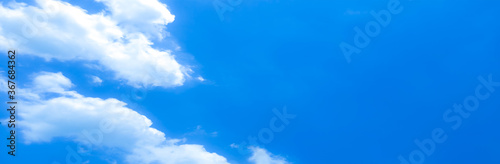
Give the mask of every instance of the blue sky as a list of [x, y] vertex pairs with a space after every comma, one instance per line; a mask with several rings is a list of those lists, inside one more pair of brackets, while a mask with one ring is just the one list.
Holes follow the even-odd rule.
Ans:
[[[2, 146], [0, 160], [18, 163], [67, 163], [68, 147], [76, 151], [83, 163], [216, 163], [249, 164], [322, 163], [357, 164], [405, 163], [400, 156], [410, 163], [499, 163], [500, 134], [497, 130], [500, 100], [500, 70], [498, 65], [500, 61], [499, 2], [481, 3], [443, 0], [435, 2], [400, 0], [371, 1], [361, 0], [350, 1], [246, 0], [237, 1], [163, 0], [138, 1], [134, 0], [69, 1], [42, 0], [38, 1], [2, 0], [0, 8], [0, 49], [6, 53], [8, 49], [16, 49], [19, 54], [17, 60], [17, 80], [20, 104], [18, 118], [16, 157], [7, 155], [8, 148]], [[356, 47], [357, 26], [366, 34], [366, 25], [377, 21], [371, 13], [388, 11], [399, 2], [386, 26], [379, 25], [379, 30], [359, 52], [351, 54], [348, 61], [340, 45], [344, 42]], [[93, 132], [100, 130], [104, 139], [78, 152], [77, 147], [87, 142], [81, 131]], [[106, 134], [97, 122], [109, 119], [115, 124], [115, 130]], [[24, 32], [25, 18], [38, 30], [29, 38]], [[213, 3], [227, 5], [224, 13], [218, 13]], [[3, 120], [0, 135], [8, 138], [8, 129]], [[33, 19], [36, 14], [48, 16], [45, 22], [41, 16], [38, 24]], [[257, 139], [257, 144], [250, 144], [248, 137]], [[8, 118], [8, 112], [0, 112], [2, 118]], [[26, 37], [25, 43], [13, 36]], [[50, 4], [57, 6], [57, 11], [51, 11]], [[284, 109], [289, 114], [283, 122]], [[455, 110], [454, 104], [464, 106]], [[6, 78], [7, 66], [2, 69]], [[8, 57], [0, 58], [5, 64]]]

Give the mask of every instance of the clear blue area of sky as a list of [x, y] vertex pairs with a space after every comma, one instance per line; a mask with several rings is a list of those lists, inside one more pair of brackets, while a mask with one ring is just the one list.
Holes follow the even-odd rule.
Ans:
[[[352, 60], [349, 64], [338, 45], [342, 42], [354, 44], [355, 26], [363, 27], [369, 22], [375, 20], [369, 12], [387, 9], [388, 0], [373, 1], [361, 0], [344, 1], [304, 0], [245, 0], [232, 11], [224, 12], [224, 21], [220, 20], [210, 0], [165, 0], [176, 19], [165, 29], [172, 35], [161, 41], [155, 40], [155, 47], [167, 49], [172, 40], [182, 48], [176, 55], [181, 63], [195, 66], [192, 70], [205, 78], [206, 82], [188, 81], [184, 86], [170, 89], [154, 88], [139, 91], [113, 80], [113, 73], [90, 70], [79, 62], [47, 61], [34, 57], [19, 56], [18, 79], [21, 87], [30, 81], [30, 74], [41, 71], [61, 72], [75, 84], [74, 90], [88, 97], [115, 98], [127, 102], [131, 108], [153, 120], [153, 126], [172, 138], [186, 138], [188, 143], [204, 145], [209, 152], [214, 152], [223, 156], [233, 163], [246, 163], [250, 154], [242, 154], [228, 145], [247, 141], [247, 136], [257, 136], [260, 129], [268, 127], [273, 114], [272, 108], [282, 109], [285, 105], [288, 112], [297, 115], [282, 133], [274, 133], [274, 138], [270, 143], [261, 145], [274, 154], [279, 155], [294, 163], [327, 164], [376, 164], [401, 163], [398, 158], [401, 154], [407, 159], [412, 151], [419, 149], [414, 140], [424, 140], [432, 137], [432, 130], [442, 128], [447, 136], [446, 142], [436, 145], [434, 153], [425, 156], [425, 163], [431, 164], [460, 163], [500, 163], [500, 134], [498, 130], [500, 110], [500, 87], [488, 99], [480, 101], [480, 107], [463, 121], [459, 129], [451, 129], [454, 122], [448, 123], [443, 120], [443, 114], [456, 103], [462, 103], [467, 96], [474, 95], [476, 86], [480, 85], [479, 76], [487, 78], [491, 73], [493, 81], [500, 81], [500, 45], [499, 1], [413, 1], [401, 0], [402, 12], [392, 16], [392, 21], [358, 54], [352, 55]], [[66, 146], [76, 147], [76, 143], [63, 139], [57, 139], [50, 143], [19, 144], [16, 161], [22, 163], [44, 163], [49, 164], [53, 161], [65, 161]], [[71, 4], [78, 5], [92, 13], [103, 11], [103, 5], [93, 1], [82, 1], [70, 0]], [[199, 124], [206, 132], [217, 132], [217, 136], [185, 134], [193, 131]], [[93, 86], [86, 75], [97, 75], [104, 81], [102, 86]], [[95, 151], [93, 156], [84, 157], [94, 163], [108, 163]], [[1, 145], [0, 160], [7, 158], [7, 148]], [[143, 99], [126, 99], [136, 93], [142, 95]], [[7, 138], [6, 128], [2, 126], [1, 138]], [[5, 110], [0, 116], [7, 117]], [[2, 139], [0, 143], [4, 144], [8, 140]]]

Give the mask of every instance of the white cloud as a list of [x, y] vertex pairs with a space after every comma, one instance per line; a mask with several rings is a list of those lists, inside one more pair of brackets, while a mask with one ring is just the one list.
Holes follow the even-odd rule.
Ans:
[[64, 76], [63, 76], [61, 72], [57, 73], [55, 73], [41, 72], [40, 74], [35, 77], [33, 81], [34, 85], [32, 86], [35, 91], [44, 91], [58, 93], [63, 93], [68, 89], [73, 86], [73, 85], [69, 79]]
[[86, 10], [58, 0], [36, 0], [36, 6], [30, 6], [23, 3], [12, 2], [6, 6], [0, 4], [0, 39], [0, 49], [5, 50], [11, 48], [22, 49], [24, 54], [38, 56], [49, 60], [54, 59], [62, 61], [71, 60], [78, 60], [86, 63], [96, 63], [106, 70], [112, 71], [116, 79], [123, 80], [128, 84], [135, 87], [157, 86], [164, 87], [182, 86], [191, 71], [188, 66], [179, 64], [170, 50], [162, 50], [153, 48], [150, 38], [155, 37], [161, 38], [165, 25], [173, 21], [174, 17], [169, 11], [166, 6], [157, 0], [98, 0], [107, 6], [109, 13], [105, 12], [89, 14]]
[[218, 155], [214, 153], [209, 153], [200, 145], [185, 144], [177, 146], [170, 146], [150, 147], [140, 148], [135, 150], [134, 155], [128, 157], [127, 159], [129, 163], [155, 163], [153, 162], [164, 164], [229, 164], [224, 157]]
[[[202, 145], [188, 144], [183, 144], [182, 140], [174, 139], [167, 139], [164, 133], [156, 129], [151, 127], [152, 123], [148, 118], [127, 107], [125, 103], [113, 98], [106, 99], [87, 97], [70, 90], [73, 85], [69, 79], [63, 76], [62, 73], [51, 73], [43, 72], [35, 76], [31, 86], [37, 86], [33, 88], [24, 88], [22, 92], [37, 96], [24, 97], [20, 103], [20, 108], [25, 109], [18, 112], [20, 117], [19, 124], [23, 125], [21, 132], [26, 143], [30, 143], [49, 142], [55, 138], [66, 138], [85, 145], [90, 143], [95, 148], [117, 148], [127, 153], [124, 158], [129, 163], [143, 163], [147, 164], [151, 163], [174, 164], [228, 164], [227, 160], [218, 154], [207, 152]], [[42, 96], [45, 94], [52, 94], [50, 98]]]
[[249, 161], [255, 164], [289, 164], [291, 163], [287, 162], [285, 158], [278, 156], [272, 154], [266, 150], [262, 148], [256, 147], [251, 147], [249, 148], [252, 152], [252, 156], [249, 159]]
[[91, 76], [92, 82], [93, 83], [98, 84], [96, 85], [101, 85], [102, 81], [103, 80], [96, 76]]
[[165, 27], [165, 25], [174, 21], [175, 16], [171, 14], [166, 5], [162, 3], [157, 0], [95, 0], [98, 2], [103, 2], [108, 8], [111, 13], [111, 19], [116, 20], [119, 24], [123, 24], [124, 29], [130, 32], [140, 32], [149, 35], [161, 38], [164, 36], [160, 33]]
[[204, 129], [203, 129], [201, 125], [198, 125], [196, 128], [196, 129], [191, 132], [184, 134], [186, 136], [206, 136], [217, 137], [218, 133], [219, 132], [214, 131], [209, 133]]
[[234, 143], [230, 144], [230, 147], [233, 148], [239, 148], [239, 145], [238, 145]]
[[202, 76], [198, 76], [198, 78], [197, 79], [202, 82], [206, 81], [205, 80]]

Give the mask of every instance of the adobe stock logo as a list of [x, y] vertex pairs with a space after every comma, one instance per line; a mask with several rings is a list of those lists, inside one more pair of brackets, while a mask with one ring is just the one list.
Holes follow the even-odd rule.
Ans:
[[235, 7], [239, 6], [243, 1], [244, 0], [223, 0], [225, 1], [219, 0], [214, 0], [213, 2], [213, 6], [219, 17], [220, 21], [224, 21], [224, 13], [228, 12], [232, 12], [233, 11]]
[[382, 29], [386, 27], [391, 23], [393, 15], [399, 14], [405, 9], [401, 4], [400, 0], [390, 0], [387, 4], [387, 9], [379, 10], [381, 11], [376, 12], [372, 10], [370, 13], [375, 20], [370, 21], [366, 23], [363, 29], [357, 26], [353, 27], [355, 34], [353, 38], [353, 45], [348, 43], [344, 41], [339, 44], [340, 49], [349, 64], [352, 61], [351, 56], [354, 54], [358, 54], [362, 52], [362, 49], [366, 48], [370, 43], [372, 39], [376, 37], [381, 33]]
[[[490, 74], [487, 79], [479, 75], [478, 79], [481, 84], [477, 85], [474, 91], [474, 94], [466, 97], [461, 104], [454, 104], [452, 109], [447, 109], [443, 114], [443, 121], [451, 125], [450, 129], [454, 131], [458, 130], [462, 124], [463, 120], [464, 120], [470, 117], [472, 113], [478, 110], [481, 102], [489, 98], [491, 94], [495, 91], [495, 87], [500, 87], [500, 81], [495, 83], [492, 79], [492, 75]], [[410, 152], [409, 156], [404, 156], [400, 155], [398, 158], [401, 164], [424, 164], [426, 157], [430, 157], [436, 150], [437, 144], [441, 144], [445, 142], [448, 138], [448, 136], [445, 129], [439, 127], [434, 129], [431, 133], [431, 138], [420, 140], [416, 138], [414, 142], [417, 148]]]
[[248, 141], [243, 141], [239, 144], [233, 144], [229, 145], [233, 148], [237, 148], [239, 153], [242, 155], [248, 154], [248, 148], [249, 146], [253, 146], [264, 147], [264, 144], [270, 144], [274, 139], [274, 135], [277, 133], [283, 132], [288, 125], [289, 125], [291, 120], [296, 118], [296, 114], [291, 114], [287, 112], [287, 108], [283, 106], [282, 112], [275, 108], [273, 109], [272, 110], [275, 116], [272, 117], [269, 122], [269, 126], [267, 127], [261, 128], [257, 134], [257, 137], [253, 136], [249, 136], [247, 137]]

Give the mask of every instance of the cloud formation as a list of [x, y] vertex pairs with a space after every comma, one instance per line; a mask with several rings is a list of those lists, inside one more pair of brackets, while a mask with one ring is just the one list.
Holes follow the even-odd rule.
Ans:
[[101, 85], [103, 81], [102, 80], [102, 79], [97, 76], [91, 76], [92, 83], [93, 83], [97, 85]]
[[125, 31], [132, 33], [135, 32], [139, 32], [146, 35], [150, 37], [157, 37], [161, 39], [163, 36], [163, 30], [167, 24], [174, 21], [175, 16], [171, 14], [166, 5], [162, 3], [157, 0], [95, 0], [98, 2], [103, 2], [111, 13], [110, 17], [121, 25]]
[[113, 72], [115, 78], [135, 87], [147, 87], [151, 86], [168, 87], [182, 86], [191, 71], [187, 66], [179, 64], [170, 50], [164, 50], [153, 48], [152, 38], [163, 38], [165, 25], [174, 21], [174, 17], [168, 10], [166, 5], [156, 0], [97, 0], [107, 6], [107, 10], [99, 13], [91, 14], [79, 7], [57, 0], [36, 0], [36, 6], [31, 6], [24, 3], [12, 2], [6, 4], [0, 3], [0, 42], [0, 49], [5, 50], [13, 48], [23, 50], [24, 54], [37, 56], [50, 60], [54, 59], [61, 61], [74, 60], [97, 64], [106, 70]]
[[24, 137], [25, 143], [32, 143], [49, 142], [58, 137], [71, 139], [78, 143], [85, 145], [92, 145], [93, 148], [117, 148], [125, 152], [125, 158], [128, 163], [132, 163], [193, 164], [228, 164], [227, 160], [223, 157], [215, 153], [208, 152], [202, 145], [190, 144], [182, 144], [183, 141], [178, 139], [167, 139], [164, 133], [156, 129], [151, 127], [152, 123], [148, 118], [127, 107], [125, 103], [113, 98], [105, 99], [84, 96], [70, 89], [73, 85], [70, 80], [61, 73], [53, 73], [43, 72], [37, 74], [31, 84], [32, 88], [26, 88], [19, 90], [29, 95], [37, 95], [33, 96], [23, 97], [20, 107], [27, 110], [20, 110], [19, 115], [21, 119], [19, 122], [25, 126], [21, 131]]
[[285, 158], [278, 156], [272, 154], [265, 149], [257, 147], [252, 147], [248, 148], [252, 151], [252, 155], [249, 159], [249, 161], [255, 164], [289, 164], [291, 163], [287, 162]]
[[[41, 72], [36, 74], [28, 88], [18, 88], [19, 93], [23, 93], [19, 105], [23, 109], [18, 112], [20, 117], [19, 124], [24, 125], [21, 131], [25, 144], [50, 142], [57, 138], [70, 139], [91, 150], [77, 150], [84, 153], [90, 151], [101, 149], [119, 150], [125, 152], [123, 159], [128, 163], [141, 163], [148, 164], [152, 163], [171, 164], [229, 164], [226, 158], [215, 153], [208, 152], [202, 145], [192, 144], [184, 144], [185, 139], [167, 139], [164, 133], [152, 127], [151, 120], [131, 109], [126, 107], [126, 103], [113, 98], [104, 99], [92, 97], [87, 97], [71, 90], [75, 85], [61, 73]], [[290, 164], [285, 158], [274, 155], [265, 149], [257, 147], [249, 147], [252, 153], [248, 160], [251, 164]], [[0, 83], [6, 85], [6, 79], [2, 79]]]
[[[23, 54], [36, 56], [48, 60], [71, 61], [82, 61], [84, 65], [95, 65], [95, 68], [102, 68], [113, 73], [115, 78], [137, 88], [155, 86], [167, 88], [183, 85], [192, 70], [177, 61], [171, 51], [154, 48], [151, 39], [162, 39], [166, 34], [164, 30], [167, 24], [173, 22], [175, 17], [171, 14], [166, 5], [156, 0], [95, 0], [106, 5], [106, 10], [99, 13], [90, 14], [84, 9], [59, 0], [36, 0], [35, 6], [16, 2], [0, 3], [0, 51], [13, 48], [22, 50]], [[167, 138], [164, 133], [152, 127], [152, 122], [146, 117], [127, 107], [125, 103], [113, 98], [104, 99], [84, 96], [70, 89], [75, 85], [61, 73], [42, 72], [35, 75], [31, 84], [26, 88], [17, 88], [22, 96], [21, 108], [28, 110], [19, 110], [20, 124], [24, 125], [21, 131], [24, 140], [27, 144], [49, 142], [57, 138], [69, 139], [84, 145], [94, 145], [90, 148], [119, 149], [126, 153], [123, 159], [130, 163], [195, 164], [228, 164], [227, 159], [215, 153], [208, 152], [202, 145], [192, 144], [184, 144], [183, 140]], [[256, 164], [285, 164], [285, 160], [260, 148], [251, 148], [254, 153], [248, 160]], [[92, 76], [94, 83], [101, 83], [102, 79]], [[198, 81], [206, 81], [200, 75]]]

